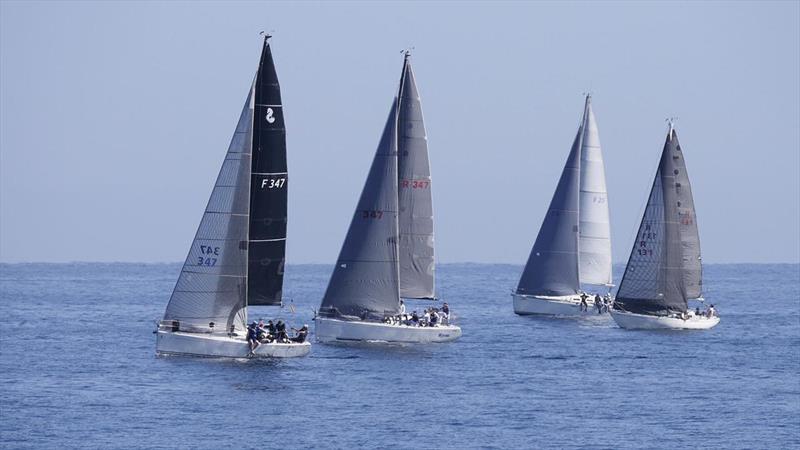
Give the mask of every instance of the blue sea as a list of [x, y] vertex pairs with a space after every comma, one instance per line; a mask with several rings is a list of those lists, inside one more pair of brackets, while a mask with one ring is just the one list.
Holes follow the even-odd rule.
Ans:
[[[578, 319], [546, 319], [513, 315], [509, 293], [522, 269], [511, 265], [447, 264], [438, 266], [439, 294], [450, 304], [465, 335], [457, 342], [424, 346], [332, 345], [315, 344], [309, 357], [283, 360], [233, 360], [154, 356], [154, 321], [161, 316], [180, 268], [178, 264], [0, 264], [0, 448], [276, 448], [386, 448], [799, 448], [800, 438], [800, 265], [706, 265], [706, 299], [717, 306], [723, 321], [714, 330], [695, 332], [621, 331], [607, 315]], [[250, 318], [283, 316], [295, 324], [309, 322], [326, 286], [332, 268], [321, 264], [289, 266], [284, 293], [294, 308], [252, 308]]]

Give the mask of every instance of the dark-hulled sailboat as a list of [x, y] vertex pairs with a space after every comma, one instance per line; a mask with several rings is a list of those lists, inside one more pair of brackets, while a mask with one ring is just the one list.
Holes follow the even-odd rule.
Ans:
[[611, 315], [620, 327], [630, 329], [708, 329], [720, 322], [715, 313], [697, 315], [688, 308], [688, 301], [702, 297], [702, 267], [699, 236], [691, 187], [682, 150], [671, 122], [643, 217], [615, 300]]
[[428, 327], [386, 323], [386, 319], [400, 314], [400, 297], [434, 299], [433, 213], [430, 190], [431, 186], [426, 137], [420, 101], [410, 61], [410, 54], [406, 52], [398, 93], [394, 100], [366, 181], [315, 322], [317, 338], [322, 341], [368, 341], [414, 343], [451, 341], [462, 335], [460, 328], [451, 324]]
[[608, 204], [603, 161], [597, 125], [591, 105], [591, 96], [586, 95], [583, 116], [558, 184], [517, 288], [512, 295], [514, 310], [516, 314], [571, 315], [581, 313], [579, 292], [582, 284], [601, 285], [610, 288], [612, 280], [611, 249]]
[[[281, 305], [287, 222], [287, 199], [288, 179], [285, 130], [280, 88], [267, 35], [264, 40], [258, 69], [203, 216], [157, 332], [157, 353], [223, 357], [248, 357], [251, 348], [246, 340], [247, 307], [257, 305]], [[254, 352], [255, 357], [281, 357], [302, 356], [310, 351], [310, 342], [298, 343], [263, 343]]]

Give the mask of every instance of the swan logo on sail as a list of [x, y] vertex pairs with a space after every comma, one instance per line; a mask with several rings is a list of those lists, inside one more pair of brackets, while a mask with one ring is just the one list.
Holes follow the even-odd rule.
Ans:
[[267, 108], [266, 121], [271, 124], [275, 122], [275, 119], [273, 115], [274, 112], [272, 108]]

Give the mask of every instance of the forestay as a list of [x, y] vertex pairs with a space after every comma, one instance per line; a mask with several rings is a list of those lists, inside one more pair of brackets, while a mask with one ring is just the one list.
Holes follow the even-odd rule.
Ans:
[[216, 329], [229, 330], [231, 326], [241, 330], [246, 320], [245, 304], [247, 269], [248, 196], [250, 177], [251, 128], [253, 113], [253, 89], [252, 86], [196, 234], [165, 312], [164, 320], [179, 320], [181, 330], [210, 330], [212, 322]]
[[397, 161], [397, 98], [392, 106], [366, 181], [333, 272], [321, 304], [321, 314], [354, 316], [396, 314], [399, 310], [398, 228]]
[[434, 238], [431, 177], [426, 133], [420, 99], [408, 53], [406, 54], [400, 87], [398, 114], [398, 176], [400, 296], [408, 298], [434, 298], [435, 294], [434, 280]]
[[608, 200], [602, 155], [597, 124], [591, 105], [591, 96], [587, 95], [582, 123], [583, 133], [580, 168], [579, 243], [580, 283], [603, 285], [612, 284], [612, 264]]
[[673, 312], [685, 312], [687, 308], [687, 299], [701, 296], [701, 269], [699, 239], [692, 196], [684, 159], [675, 131], [670, 129], [662, 153], [661, 158], [645, 211], [615, 302], [615, 308], [630, 312], [655, 315], [666, 315]]
[[578, 223], [580, 164], [583, 128], [580, 126], [549, 207], [517, 288], [517, 294], [560, 296], [576, 294], [579, 288], [578, 251]]

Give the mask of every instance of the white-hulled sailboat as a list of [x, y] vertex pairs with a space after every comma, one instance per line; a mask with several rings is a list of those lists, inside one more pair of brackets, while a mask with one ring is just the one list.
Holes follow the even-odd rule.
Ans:
[[702, 267], [699, 236], [691, 187], [682, 150], [671, 122], [645, 211], [614, 303], [611, 315], [620, 327], [628, 329], [708, 329], [720, 323], [715, 313], [697, 315], [688, 308], [688, 300], [700, 299], [702, 295]]
[[264, 40], [258, 69], [205, 211], [157, 332], [156, 353], [218, 357], [290, 357], [306, 355], [310, 350], [311, 343], [261, 343], [250, 356], [250, 346], [246, 339], [247, 305], [281, 305], [287, 221], [287, 173], [285, 129], [280, 90], [267, 34]]
[[575, 315], [581, 312], [581, 302], [580, 293], [582, 284], [604, 286], [607, 291], [612, 285], [612, 270], [608, 198], [598, 130], [591, 104], [591, 96], [587, 94], [581, 123], [548, 210], [516, 290], [512, 293], [514, 312], [521, 315], [537, 314], [548, 315]]
[[450, 342], [461, 336], [461, 328], [448, 323], [426, 326], [407, 325], [402, 321], [386, 321], [400, 314], [400, 298], [434, 299], [433, 211], [430, 192], [431, 186], [426, 137], [419, 96], [408, 52], [406, 52], [398, 94], [394, 101], [366, 181], [315, 322], [317, 339], [323, 342], [340, 341], [409, 343]]

